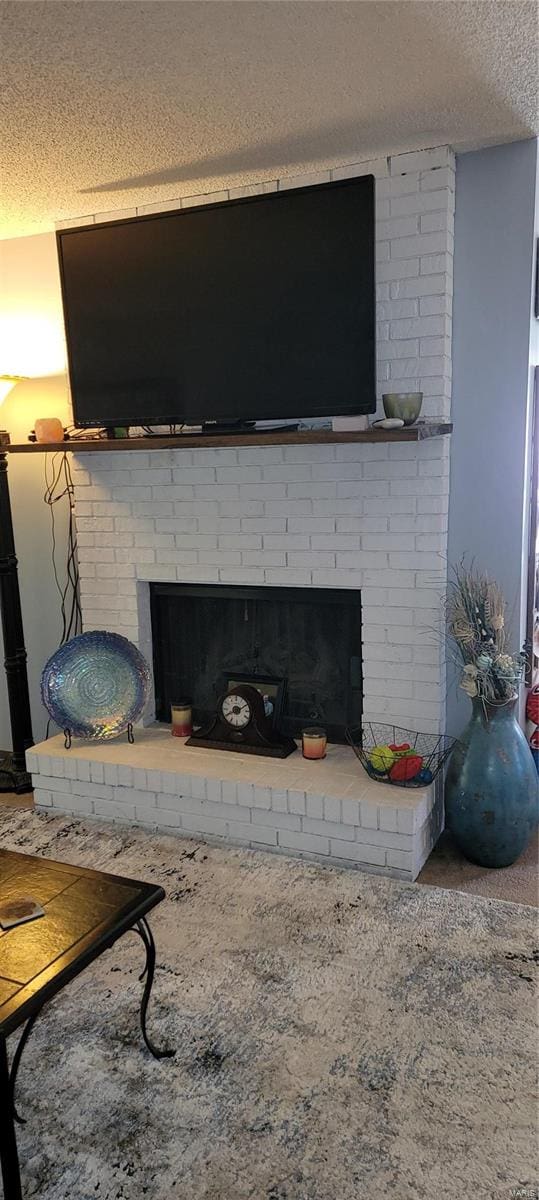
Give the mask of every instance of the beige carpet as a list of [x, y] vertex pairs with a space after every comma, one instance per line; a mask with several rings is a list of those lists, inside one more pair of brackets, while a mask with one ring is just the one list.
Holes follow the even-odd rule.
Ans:
[[4, 807], [0, 812], [0, 841], [5, 846], [161, 883], [168, 897], [150, 916], [159, 952], [148, 1030], [157, 1043], [176, 1046], [176, 1058], [156, 1063], [142, 1047], [138, 1023], [142, 947], [129, 934], [68, 985], [41, 1015], [26, 1047], [17, 1084], [17, 1106], [28, 1123], [19, 1130], [24, 1200], [487, 1200], [534, 1195], [534, 1139], [536, 915], [532, 908], [249, 851], [219, 848], [129, 829]]
[[458, 890], [471, 894], [539, 907], [539, 831], [535, 832], [528, 847], [515, 864], [507, 868], [495, 869], [481, 867], [467, 861], [458, 849], [450, 833], [445, 831], [417, 879], [418, 883]]

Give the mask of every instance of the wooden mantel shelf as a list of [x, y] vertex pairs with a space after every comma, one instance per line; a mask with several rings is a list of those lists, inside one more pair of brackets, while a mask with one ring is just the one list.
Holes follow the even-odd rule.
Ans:
[[19, 444], [0, 445], [0, 450], [12, 453], [39, 453], [61, 451], [81, 453], [98, 452], [147, 451], [153, 449], [165, 449], [279, 445], [395, 442], [399, 441], [416, 442], [429, 438], [444, 436], [452, 433], [453, 423], [430, 421], [399, 429], [387, 430], [372, 427], [367, 431], [334, 432], [326, 429], [315, 429], [303, 431], [275, 431], [268, 433], [254, 430], [247, 434], [158, 436], [139, 438], [113, 439], [102, 438], [91, 440], [76, 439], [46, 444], [30, 442]]

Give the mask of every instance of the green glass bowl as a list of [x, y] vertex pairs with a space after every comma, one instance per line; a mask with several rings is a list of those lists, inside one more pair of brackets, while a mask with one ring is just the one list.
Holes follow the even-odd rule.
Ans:
[[413, 425], [418, 418], [421, 411], [423, 395], [423, 393], [420, 392], [416, 393], [391, 393], [383, 394], [382, 398], [385, 414], [387, 418], [398, 418], [404, 421], [405, 426]]

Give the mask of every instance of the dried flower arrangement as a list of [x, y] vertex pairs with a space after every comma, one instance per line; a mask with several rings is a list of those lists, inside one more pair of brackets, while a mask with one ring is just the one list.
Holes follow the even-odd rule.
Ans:
[[514, 696], [523, 677], [525, 657], [522, 653], [512, 655], [506, 652], [505, 599], [498, 585], [483, 574], [461, 566], [455, 569], [447, 603], [448, 631], [458, 648], [464, 667], [460, 686], [471, 698], [478, 697], [491, 704], [503, 704]]

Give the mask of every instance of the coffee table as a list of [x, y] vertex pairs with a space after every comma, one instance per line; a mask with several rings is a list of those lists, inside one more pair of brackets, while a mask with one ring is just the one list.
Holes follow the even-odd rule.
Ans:
[[[29, 855], [0, 850], [0, 900], [28, 897], [37, 900], [45, 910], [45, 916], [6, 931], [0, 930], [0, 1155], [5, 1200], [22, 1200], [15, 1122], [22, 1123], [15, 1106], [15, 1083], [21, 1055], [35, 1021], [46, 1003], [127, 931], [134, 931], [142, 938], [146, 952], [146, 964], [140, 978], [145, 978], [140, 1014], [142, 1035], [150, 1052], [157, 1058], [169, 1057], [174, 1051], [156, 1048], [147, 1034], [146, 1017], [155, 968], [155, 943], [145, 915], [165, 898], [164, 890], [160, 886]], [[6, 1038], [23, 1024], [24, 1029], [9, 1065]]]

